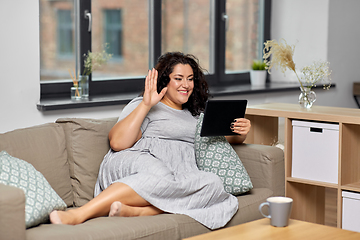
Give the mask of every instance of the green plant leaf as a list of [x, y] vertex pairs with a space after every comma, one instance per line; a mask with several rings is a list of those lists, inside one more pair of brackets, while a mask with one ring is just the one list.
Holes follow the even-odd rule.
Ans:
[[266, 65], [263, 61], [257, 60], [253, 60], [252, 69], [253, 70], [264, 70], [266, 69]]

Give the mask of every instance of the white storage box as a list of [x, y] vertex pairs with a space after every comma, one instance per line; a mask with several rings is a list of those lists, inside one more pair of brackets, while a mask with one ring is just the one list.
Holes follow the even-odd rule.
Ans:
[[360, 194], [358, 193], [348, 192], [346, 191], [342, 191], [343, 202], [342, 209], [342, 228], [348, 230], [360, 232], [360, 217], [359, 219], [360, 213]]
[[339, 125], [335, 124], [303, 121], [294, 120], [292, 122], [293, 127], [292, 150], [292, 176], [291, 177], [337, 184], [338, 182], [338, 169], [339, 135]]

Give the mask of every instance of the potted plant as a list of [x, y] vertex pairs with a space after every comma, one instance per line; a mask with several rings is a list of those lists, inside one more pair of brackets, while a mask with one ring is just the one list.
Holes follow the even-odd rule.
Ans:
[[251, 85], [254, 86], [265, 86], [266, 80], [266, 64], [264, 61], [258, 60], [253, 60], [252, 67], [250, 74]]

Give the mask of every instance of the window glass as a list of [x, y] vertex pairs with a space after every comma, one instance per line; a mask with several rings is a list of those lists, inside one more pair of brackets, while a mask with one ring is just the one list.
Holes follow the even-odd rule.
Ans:
[[69, 68], [72, 72], [75, 67], [74, 36], [74, 10], [73, 1], [65, 0], [61, 1], [41, 0], [40, 5], [40, 81], [51, 80], [60, 80], [71, 81], [69, 75]]
[[210, 34], [211, 33], [210, 18], [211, 0], [162, 0], [162, 44], [161, 49], [162, 53], [173, 51], [180, 51], [186, 53], [190, 53], [196, 56], [200, 61], [201, 66], [210, 72], [213, 72], [210, 68], [211, 54], [213, 50], [211, 49]]
[[244, 1], [234, 0], [226, 0], [226, 14], [228, 17], [226, 36], [226, 52], [225, 63], [226, 73], [235, 72], [239, 72], [249, 70], [254, 59], [258, 59], [262, 57], [261, 52], [263, 45], [263, 33], [262, 24], [259, 24], [262, 17], [261, 8], [262, 10], [261, 0], [248, 0]]
[[57, 52], [58, 56], [62, 56], [71, 58], [74, 52], [73, 45], [73, 26], [71, 14], [71, 10], [61, 10], [61, 9], [57, 11], [57, 33], [56, 31], [57, 37]]
[[104, 36], [105, 42], [107, 45], [107, 49], [105, 50], [109, 53], [112, 53], [114, 59], [115, 58], [121, 58], [122, 56], [122, 25], [121, 10], [105, 10], [104, 13], [105, 20], [104, 23]]
[[100, 52], [104, 50], [114, 55], [109, 62], [93, 72], [92, 77], [92, 81], [118, 79], [144, 76], [149, 68], [149, 42], [148, 38], [149, 34], [149, 27], [148, 0], [142, 0], [120, 1], [118, 0], [91, 0], [92, 19], [92, 52]]

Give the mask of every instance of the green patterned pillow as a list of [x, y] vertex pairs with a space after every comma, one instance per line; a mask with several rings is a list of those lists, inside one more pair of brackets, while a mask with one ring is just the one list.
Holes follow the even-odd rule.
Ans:
[[26, 199], [25, 210], [25, 218], [26, 228], [28, 228], [48, 221], [49, 213], [53, 210], [63, 210], [66, 208], [66, 204], [52, 188], [43, 175], [34, 168], [31, 164], [17, 158], [13, 157], [3, 150], [0, 154], [0, 183], [20, 188], [24, 191]]
[[225, 191], [234, 195], [238, 195], [247, 192], [253, 188], [251, 180], [241, 161], [235, 151], [224, 136], [208, 137], [201, 137], [200, 135], [203, 118], [203, 114], [201, 114], [197, 123], [195, 137], [195, 152], [197, 165], [199, 169], [207, 172], [211, 172], [219, 176], [223, 182]]

